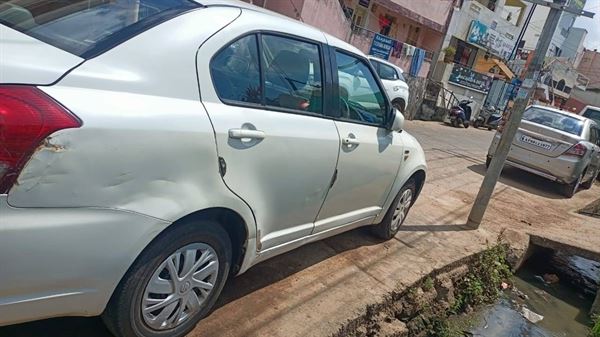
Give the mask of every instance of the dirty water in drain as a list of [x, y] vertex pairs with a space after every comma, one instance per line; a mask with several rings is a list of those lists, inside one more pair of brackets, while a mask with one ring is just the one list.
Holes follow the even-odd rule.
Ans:
[[577, 337], [588, 337], [590, 320], [589, 314], [594, 298], [600, 276], [600, 263], [575, 256], [564, 255], [543, 249], [534, 254], [516, 274], [511, 280], [511, 287], [505, 290], [500, 300], [494, 304], [483, 308], [470, 318], [472, 327], [466, 336], [505, 337], [556, 337], [560, 336]]

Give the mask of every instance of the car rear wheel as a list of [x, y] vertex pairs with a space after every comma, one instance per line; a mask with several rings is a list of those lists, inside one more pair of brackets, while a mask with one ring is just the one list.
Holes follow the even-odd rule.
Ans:
[[411, 178], [401, 189], [392, 203], [386, 214], [381, 222], [373, 227], [374, 234], [383, 239], [388, 240], [394, 237], [405, 220], [416, 196], [416, 185], [415, 180]]
[[595, 172], [591, 177], [589, 180], [584, 183], [580, 184], [583, 189], [590, 189], [593, 185], [596, 179], [597, 179], [600, 172], [600, 168], [595, 171]]
[[197, 322], [207, 314], [217, 299], [227, 278], [231, 262], [231, 243], [227, 234], [216, 222], [202, 221], [176, 227], [162, 234], [144, 250], [127, 273], [115, 291], [101, 318], [115, 336], [126, 337], [176, 337], [183, 336], [193, 329]]
[[562, 187], [563, 195], [567, 197], [568, 198], [572, 198], [580, 187], [584, 173], [582, 173], [575, 181], [569, 184], [563, 184]]

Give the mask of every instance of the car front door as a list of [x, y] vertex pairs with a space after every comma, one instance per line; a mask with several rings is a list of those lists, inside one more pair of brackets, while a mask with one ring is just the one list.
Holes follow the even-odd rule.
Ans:
[[400, 135], [387, 129], [386, 125], [391, 117], [391, 109], [383, 90], [367, 60], [362, 57], [339, 50], [331, 50], [334, 78], [334, 85], [339, 91], [338, 117], [335, 122], [340, 136], [340, 152], [338, 161], [336, 178], [315, 223], [315, 232], [325, 231], [339, 226], [351, 224], [360, 225], [372, 223], [375, 216], [380, 213], [398, 173], [403, 155], [403, 148]]
[[[328, 191], [335, 170], [339, 147], [339, 137], [333, 120], [323, 115], [326, 104], [322, 98], [325, 85], [322, 41], [262, 32], [245, 35], [246, 25], [238, 26], [234, 23], [206, 42], [200, 49], [197, 59], [202, 100], [213, 124], [223, 179], [226, 185], [250, 206], [255, 216], [259, 235], [258, 250], [267, 250], [312, 234], [315, 219]], [[241, 36], [236, 39], [231, 42], [232, 36]], [[325, 37], [316, 35], [316, 39]]]

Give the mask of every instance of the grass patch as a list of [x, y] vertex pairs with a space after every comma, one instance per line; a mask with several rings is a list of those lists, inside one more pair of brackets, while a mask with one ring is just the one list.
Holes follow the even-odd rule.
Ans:
[[486, 250], [478, 256], [477, 261], [472, 264], [468, 274], [456, 283], [458, 291], [454, 305], [450, 308], [450, 312], [455, 314], [464, 311], [467, 306], [473, 306], [496, 301], [501, 293], [500, 286], [501, 282], [508, 279], [512, 274], [509, 266], [506, 260], [507, 254], [507, 248], [503, 245], [499, 244]]
[[600, 315], [599, 315], [594, 318], [592, 327], [590, 333], [590, 337], [600, 337]]

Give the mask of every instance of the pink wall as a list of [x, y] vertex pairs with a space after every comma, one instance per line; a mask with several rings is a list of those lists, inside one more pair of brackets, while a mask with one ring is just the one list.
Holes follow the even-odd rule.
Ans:
[[452, 0], [390, 0], [390, 1], [400, 5], [426, 18], [439, 24], [444, 25], [446, 21], [447, 16], [452, 6]]
[[318, 28], [331, 35], [343, 40], [346, 40], [350, 31], [350, 23], [345, 16], [338, 0], [304, 0], [304, 4], [301, 15], [304, 22]]
[[[299, 19], [302, 12], [302, 10], [305, 0], [267, 0], [265, 8], [279, 13], [285, 15], [294, 19]], [[256, 5], [260, 3], [255, 1]]]

